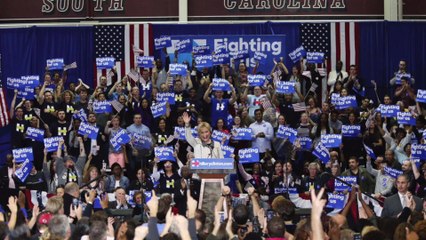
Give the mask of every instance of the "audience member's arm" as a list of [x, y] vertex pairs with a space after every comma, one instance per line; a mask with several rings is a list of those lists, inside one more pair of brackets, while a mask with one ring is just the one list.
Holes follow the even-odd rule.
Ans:
[[211, 100], [210, 95], [212, 90], [213, 84], [214, 83], [211, 83], [208, 88], [204, 94], [203, 98], [206, 103], [211, 103]]
[[346, 217], [347, 217], [348, 214], [350, 210], [351, 206], [356, 199], [356, 191], [354, 187], [353, 187], [350, 193], [350, 195], [348, 200], [344, 208], [340, 214], [341, 214]]
[[421, 176], [416, 164], [415, 163], [413, 159], [410, 159], [412, 170], [416, 180]]
[[191, 119], [187, 112], [184, 112], [182, 117], [185, 123], [185, 136], [187, 141], [194, 149], [197, 144], [197, 141], [195, 139], [192, 134], [190, 123]]
[[238, 170], [242, 178], [246, 181], [248, 181], [253, 178], [251, 175], [246, 172], [242, 164], [240, 163], [238, 163]]
[[15, 110], [16, 99], [17, 97], [18, 91], [16, 88], [14, 91], [14, 96], [11, 103], [9, 115], [11, 119], [13, 118]]
[[237, 98], [236, 92], [234, 86], [232, 85], [230, 85], [231, 89], [232, 92], [231, 97], [229, 101], [230, 104], [234, 104], [236, 102]]
[[376, 177], [377, 177], [379, 171], [373, 168], [371, 162], [371, 158], [368, 154], [366, 157], [367, 159], [366, 168], [369, 173]]
[[312, 236], [312, 240], [323, 240], [324, 238], [324, 233], [322, 224], [321, 219], [321, 215], [326, 204], [326, 200], [322, 199], [322, 197], [324, 193], [324, 188], [321, 188], [321, 189], [317, 196], [312, 188], [311, 193], [312, 208], [311, 211], [311, 222]]
[[157, 229], [157, 225], [158, 219], [157, 221], [158, 203], [158, 199], [155, 193], [155, 191], [152, 191], [152, 195], [151, 199], [147, 203], [150, 213], [150, 215], [148, 223], [148, 229], [150, 230], [147, 237], [148, 240], [156, 240], [160, 237]]
[[366, 213], [368, 218], [374, 217], [375, 215], [374, 211], [367, 205], [362, 197], [362, 193], [359, 188], [357, 189], [358, 193], [357, 191], [359, 201], [360, 201], [362, 206]]
[[17, 219], [18, 206], [17, 203], [17, 198], [13, 196], [10, 196], [8, 200], [8, 204], [7, 205], [10, 210], [11, 214], [9, 219], [8, 226], [9, 230], [13, 230], [15, 227]]
[[30, 220], [27, 224], [28, 228], [31, 229], [33, 228], [36, 223], [39, 212], [39, 207], [36, 205], [35, 204], [32, 210], [32, 216]]
[[198, 239], [196, 231], [195, 217], [197, 206], [197, 201], [189, 194], [187, 194], [187, 200], [188, 218], [188, 229], [190, 237], [190, 239]]

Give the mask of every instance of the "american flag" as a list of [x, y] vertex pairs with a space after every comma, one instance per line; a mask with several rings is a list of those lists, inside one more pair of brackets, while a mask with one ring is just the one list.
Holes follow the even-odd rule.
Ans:
[[[101, 57], [114, 57], [116, 61], [117, 79], [119, 80], [130, 72], [131, 68], [134, 68], [136, 64], [136, 57], [141, 53], [138, 51], [134, 51], [134, 49], [140, 49], [144, 51], [143, 54], [147, 56], [152, 55], [153, 51], [153, 39], [151, 24], [127, 24], [125, 25], [103, 25], [95, 26], [95, 48], [96, 58]], [[108, 76], [107, 70], [97, 70], [97, 77], [95, 83], [96, 86], [99, 82], [100, 76]], [[108, 78], [110, 82], [110, 77], [108, 77]]]
[[10, 120], [8, 112], [8, 108], [6, 98], [5, 91], [2, 85], [2, 75], [1, 62], [2, 58], [0, 53], [0, 127], [3, 127], [9, 124]]

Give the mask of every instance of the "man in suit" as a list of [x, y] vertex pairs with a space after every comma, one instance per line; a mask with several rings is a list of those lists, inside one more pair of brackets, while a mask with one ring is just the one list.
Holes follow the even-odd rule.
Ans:
[[411, 194], [408, 190], [410, 186], [409, 177], [404, 174], [397, 177], [396, 183], [396, 187], [399, 192], [389, 197], [385, 200], [383, 209], [381, 217], [396, 217], [402, 212], [403, 208], [408, 207], [412, 209], [420, 212], [423, 207], [422, 200], [418, 197]]

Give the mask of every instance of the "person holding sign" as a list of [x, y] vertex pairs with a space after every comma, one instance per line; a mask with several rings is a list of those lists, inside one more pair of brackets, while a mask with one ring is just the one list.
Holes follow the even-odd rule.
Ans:
[[408, 108], [410, 106], [415, 105], [416, 96], [416, 92], [415, 91], [410, 84], [410, 79], [407, 77], [402, 77], [401, 80], [401, 85], [395, 89], [395, 98], [394, 100], [399, 102], [400, 101], [404, 104], [404, 108]]
[[210, 125], [206, 122], [202, 122], [198, 125], [197, 129], [199, 138], [194, 138], [192, 134], [191, 129], [190, 123], [191, 119], [187, 112], [183, 112], [183, 119], [185, 123], [185, 136], [187, 141], [194, 149], [194, 158], [225, 158], [221, 148], [221, 144], [211, 139], [212, 130]]
[[331, 93], [333, 90], [334, 92], [334, 87], [337, 82], [343, 82], [344, 79], [348, 77], [348, 73], [344, 70], [343, 69], [343, 63], [340, 59], [336, 64], [336, 69], [329, 72], [327, 84], [330, 88]]
[[120, 120], [118, 116], [114, 116], [111, 120], [107, 122], [106, 127], [104, 133], [109, 136], [109, 152], [108, 156], [109, 166], [112, 166], [113, 163], [118, 163], [123, 169], [125, 166], [125, 162], [127, 162], [127, 160], [125, 156], [125, 149], [122, 147], [115, 149], [111, 142], [111, 139], [118, 133], [122, 130], [123, 130], [120, 126]]
[[211, 83], [208, 88], [203, 97], [203, 98], [205, 102], [211, 104], [211, 122], [214, 128], [217, 121], [219, 119], [227, 119], [229, 112], [229, 105], [233, 105], [237, 98], [234, 86], [230, 85], [232, 91], [232, 95], [230, 99], [224, 99], [223, 96], [224, 92], [222, 91], [215, 91], [215, 97], [213, 98], [209, 97], [213, 87], [213, 83]]
[[349, 159], [349, 169], [342, 173], [342, 176], [353, 176], [357, 177], [357, 183], [361, 188], [366, 193], [370, 194], [374, 192], [374, 181], [371, 176], [367, 171], [365, 168], [359, 166], [359, 161], [357, 157], [351, 156]]
[[409, 78], [409, 82], [410, 84], [414, 84], [415, 83], [415, 79], [413, 78], [409, 72], [407, 72], [407, 64], [405, 60], [400, 60], [398, 67], [398, 71], [394, 73], [394, 77], [389, 81], [390, 85], [393, 86], [398, 85], [398, 80], [400, 80], [402, 75], [410, 76]]
[[252, 136], [254, 139], [252, 142], [252, 147], [254, 148], [258, 148], [261, 155], [260, 158], [263, 158], [264, 155], [268, 149], [272, 149], [271, 146], [271, 142], [274, 136], [274, 133], [272, 125], [270, 123], [263, 120], [263, 114], [261, 109], [257, 109], [256, 111], [255, 109], [255, 118], [256, 122], [253, 123], [249, 126], [252, 130]]

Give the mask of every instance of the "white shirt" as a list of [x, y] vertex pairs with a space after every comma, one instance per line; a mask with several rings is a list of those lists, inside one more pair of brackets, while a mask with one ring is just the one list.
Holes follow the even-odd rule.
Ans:
[[[272, 125], [269, 122], [263, 121], [260, 124], [256, 121], [249, 126], [252, 130], [253, 138], [255, 138], [252, 142], [252, 147], [254, 148], [258, 148], [260, 153], [265, 153], [267, 149], [271, 150], [271, 141], [273, 138], [274, 133]], [[265, 135], [266, 136], [263, 138], [256, 138], [255, 136], [259, 133], [261, 133], [262, 131]]]
[[[401, 194], [399, 191], [398, 194], [401, 202], [402, 208], [403, 208], [407, 206], [407, 202], [408, 200], [406, 196], [406, 194]], [[404, 200], [405, 197], [405, 202]]]
[[343, 82], [343, 78], [344, 80], [347, 76], [348, 78], [348, 73], [346, 71], [342, 70], [340, 71], [341, 75], [338, 74], [336, 70], [332, 70], [334, 71], [330, 71], [327, 83], [328, 86], [331, 87], [330, 91], [332, 91], [334, 90], [334, 86], [337, 80], [338, 81]]

